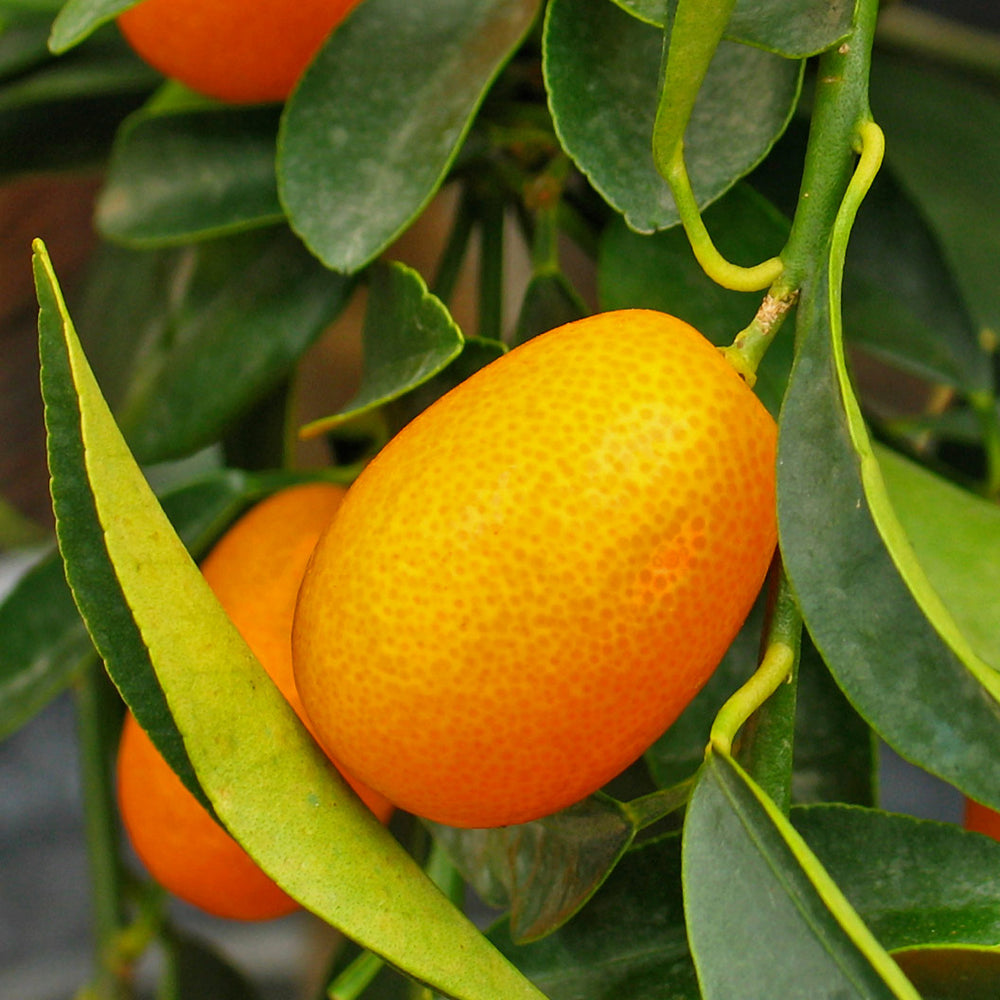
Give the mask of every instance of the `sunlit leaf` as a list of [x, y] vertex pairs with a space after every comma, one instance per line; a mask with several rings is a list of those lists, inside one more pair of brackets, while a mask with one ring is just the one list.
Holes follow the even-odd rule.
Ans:
[[490, 83], [524, 37], [538, 11], [539, 0], [431, 0], [415, 5], [407, 0], [366, 0], [334, 33], [311, 64], [287, 104], [281, 130], [278, 160], [279, 193], [293, 227], [317, 256], [335, 270], [354, 271], [369, 262], [414, 220], [442, 183]]
[[495, 950], [433, 884], [387, 830], [364, 808], [309, 736], [232, 625], [167, 520], [118, 431], [81, 350], [43, 247], [38, 243], [35, 258], [44, 382], [59, 540], [76, 599], [104, 660], [134, 674], [155, 670], [198, 780], [221, 820], [266, 872], [306, 907], [418, 979], [459, 1000], [494, 1000], [499, 996], [539, 1000], [540, 994]]
[[[663, 32], [632, 17], [607, 0], [552, 0], [547, 11], [544, 40], [544, 71], [555, 128], [565, 149], [603, 197], [625, 217], [631, 227], [643, 233], [670, 227], [680, 220], [668, 185], [655, 169], [652, 152], [652, 137], [659, 90], [658, 72]], [[685, 141], [686, 161], [696, 196], [701, 206], [712, 202], [761, 161], [787, 124], [799, 93], [802, 65], [756, 48], [724, 42], [718, 49], [696, 103]]]
[[67, 0], [53, 23], [49, 44], [50, 49], [55, 53], [60, 53], [79, 43], [97, 28], [127, 8], [135, 4], [138, 0]]

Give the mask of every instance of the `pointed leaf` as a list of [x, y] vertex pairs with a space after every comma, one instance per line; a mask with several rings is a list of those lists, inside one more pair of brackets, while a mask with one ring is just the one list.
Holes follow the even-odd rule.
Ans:
[[[667, 312], [688, 321], [718, 346], [728, 345], [751, 320], [762, 299], [759, 293], [743, 293], [726, 290], [707, 277], [695, 258], [685, 233], [679, 228], [649, 235], [637, 234], [618, 219], [606, 228], [601, 238], [598, 273], [599, 298], [603, 309], [645, 307]], [[738, 184], [704, 212], [705, 222], [722, 254], [736, 263], [749, 267], [780, 252], [787, 238], [790, 223], [767, 201], [745, 184]], [[777, 338], [760, 365], [755, 391], [773, 415], [778, 414], [792, 363], [792, 331]]]
[[366, 0], [334, 33], [311, 64], [286, 106], [279, 142], [278, 171], [280, 195], [294, 229], [318, 257], [334, 269], [357, 271], [391, 243], [423, 209], [443, 181], [489, 85], [531, 27], [540, 0], [436, 0], [415, 5], [405, 0]]
[[591, 901], [572, 921], [539, 942], [518, 947], [510, 942], [505, 922], [494, 929], [490, 936], [518, 966], [554, 1000], [622, 1000], [701, 1000], [687, 944], [680, 886], [680, 838], [671, 835], [627, 854]]
[[778, 487], [779, 536], [785, 566], [811, 636], [841, 688], [865, 720], [901, 755], [951, 782], [975, 798], [1000, 807], [1000, 676], [978, 657], [930, 585], [892, 509], [846, 373], [836, 303], [826, 274], [812, 296], [799, 303], [799, 352], [783, 407], [779, 438]]
[[363, 348], [362, 384], [354, 398], [336, 415], [315, 421], [303, 431], [308, 435], [317, 434], [399, 397], [432, 378], [461, 353], [465, 339], [443, 302], [430, 292], [419, 273], [406, 265], [394, 262], [375, 266], [372, 270], [369, 295], [362, 334]]
[[142, 111], [132, 115], [117, 135], [104, 187], [97, 202], [96, 225], [104, 237], [134, 245], [153, 246], [180, 243], [283, 221], [274, 172], [279, 108], [269, 107], [209, 107], [168, 111]]
[[[652, 151], [653, 124], [658, 102], [660, 53], [663, 43], [662, 32], [630, 16], [607, 0], [552, 0], [547, 11], [544, 39], [544, 71], [554, 123], [562, 145], [599, 192], [640, 233], [674, 226], [680, 220], [669, 187], [654, 166]], [[687, 165], [699, 204], [704, 206], [717, 198], [762, 160], [787, 124], [798, 96], [803, 65], [748, 46], [723, 42], [718, 49], [696, 103], [685, 143]]]
[[954, 824], [928, 821], [874, 810], [826, 804], [792, 810], [793, 824], [886, 949], [894, 950], [924, 946], [1000, 947], [1000, 842], [968, 832]]
[[101, 25], [115, 17], [122, 11], [135, 4], [138, 0], [67, 0], [53, 24], [49, 44], [51, 51], [55, 53], [61, 53], [80, 42]]
[[732, 760], [716, 753], [709, 755], [688, 809], [683, 840], [683, 875], [688, 931], [704, 1000], [765, 1000], [777, 996], [815, 1000], [852, 1000], [856, 998], [920, 1000], [919, 996], [872, 935], [790, 823]]
[[88, 297], [81, 308], [81, 330], [96, 356], [95, 369], [108, 375], [109, 393], [129, 444], [142, 462], [149, 463], [185, 456], [219, 439], [246, 410], [288, 376], [299, 358], [340, 312], [354, 287], [354, 280], [324, 269], [285, 228], [278, 228], [157, 254], [110, 249], [104, 253], [88, 286]]
[[[730, 40], [758, 46], [790, 58], [814, 55], [834, 45], [849, 33], [854, 6], [852, 0], [829, 0], [821, 8], [812, 0], [737, 0], [725, 37]], [[665, 0], [615, 0], [621, 7], [647, 23], [662, 27], [667, 13], [678, 0]]]
[[118, 431], [81, 350], [43, 247], [38, 243], [35, 263], [41, 311], [40, 325], [47, 417], [54, 441], [50, 450], [60, 541], [69, 576], [93, 637], [106, 661], [122, 663], [122, 654], [134, 656], [124, 673], [144, 673], [153, 665], [199, 780], [218, 816], [260, 866], [300, 902], [365, 946], [441, 992], [465, 1000], [541, 997], [435, 887], [387, 830], [363, 807], [313, 742], [227, 618], [167, 520]]

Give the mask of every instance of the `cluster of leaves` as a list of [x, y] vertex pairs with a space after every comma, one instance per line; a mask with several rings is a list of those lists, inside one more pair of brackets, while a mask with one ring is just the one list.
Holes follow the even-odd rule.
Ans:
[[[204, 100], [158, 78], [127, 51], [108, 22], [128, 0], [1, 0], [0, 121], [5, 172], [100, 166], [104, 177], [94, 219], [104, 242], [70, 311], [43, 248], [36, 250], [43, 374], [60, 553], [41, 560], [0, 605], [0, 736], [14, 731], [74, 679], [93, 677], [99, 653], [118, 689], [176, 769], [268, 870], [314, 912], [415, 978], [455, 998], [538, 996], [559, 998], [914, 997], [994, 997], [1000, 977], [1000, 845], [953, 827], [889, 814], [876, 808], [876, 737], [968, 795], [1000, 809], [1000, 507], [1000, 421], [996, 393], [1000, 292], [994, 277], [998, 236], [984, 221], [1000, 214], [1000, 86], [993, 76], [886, 46], [875, 49], [871, 108], [888, 135], [887, 162], [859, 213], [845, 263], [819, 245], [792, 331], [782, 330], [761, 364], [755, 389], [780, 422], [779, 515], [783, 563], [806, 628], [797, 675], [753, 721], [735, 754], [704, 751], [718, 708], [755, 670], [765, 610], [755, 612], [704, 692], [630, 773], [606, 791], [550, 819], [501, 831], [430, 830], [466, 882], [504, 915], [485, 938], [467, 923], [394, 840], [362, 816], [268, 684], [246, 685], [254, 673], [228, 623], [210, 609], [191, 563], [244, 506], [302, 474], [351, 479], [357, 460], [456, 381], [521, 341], [594, 308], [650, 307], [676, 313], [723, 346], [753, 319], [761, 296], [718, 287], [697, 264], [651, 150], [664, 47], [679, 4], [638, 0], [366, 0], [324, 46], [285, 106], [231, 107]], [[855, 44], [855, 6], [846, 0], [738, 2], [703, 83], [685, 137], [686, 164], [709, 231], [728, 258], [749, 265], [783, 250], [795, 215], [817, 83], [815, 56]], [[331, 465], [309, 474], [288, 469], [289, 399], [300, 359], [364, 283], [368, 289], [361, 388], [348, 405], [308, 429], [331, 443]], [[432, 276], [392, 260], [392, 246], [446, 185], [458, 192], [453, 231]], [[917, 378], [930, 405], [894, 410], [879, 395], [858, 399], [847, 370], [850, 356]], [[504, 317], [503, 246], [512, 218], [530, 251], [531, 272], [514, 317]], [[458, 271], [479, 235], [479, 326], [463, 333], [448, 310]], [[592, 263], [597, 301], [588, 303], [561, 266], [560, 240], [574, 243]], [[367, 995], [403, 996], [411, 984], [388, 969]], [[789, 773], [791, 805], [768, 785], [761, 760]], [[205, 659], [212, 636], [212, 692], [187, 667]], [[247, 776], [223, 805], [212, 793], [234, 771]], [[167, 463], [172, 486], [155, 499], [137, 462], [155, 482]], [[777, 750], [756, 734], [780, 732]]]

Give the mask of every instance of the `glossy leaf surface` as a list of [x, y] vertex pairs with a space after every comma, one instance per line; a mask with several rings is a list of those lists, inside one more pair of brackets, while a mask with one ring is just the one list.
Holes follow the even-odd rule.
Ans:
[[201, 785], [221, 820], [267, 873], [311, 910], [419, 979], [460, 1000], [492, 1000], [497, 996], [538, 999], [539, 995], [456, 910], [355, 796], [321, 753], [229, 621], [171, 527], [119, 434], [80, 348], [43, 248], [37, 245], [35, 262], [41, 311], [40, 324], [59, 540], [75, 595], [106, 663], [118, 663], [117, 674], [155, 671]]
[[689, 806], [684, 831], [683, 877], [688, 931], [704, 1000], [763, 1000], [777, 996], [807, 1000], [841, 1000], [867, 998], [919, 1000], [918, 996], [848, 903], [795, 831], [739, 767], [727, 758], [713, 753], [707, 760]]
[[893, 512], [846, 374], [834, 304], [827, 284], [800, 306], [800, 348], [782, 413], [778, 473], [779, 538], [786, 568], [812, 638], [842, 689], [862, 716], [897, 752], [975, 796], [1000, 807], [1000, 753], [998, 749], [1000, 677], [977, 657], [929, 584]]
[[286, 106], [280, 137], [278, 171], [280, 195], [293, 228], [320, 259], [334, 269], [354, 272], [370, 261], [400, 234], [427, 204], [444, 179], [488, 87], [527, 32], [538, 11], [539, 0], [439, 0], [415, 5], [404, 0], [366, 0], [334, 33], [307, 70]]
[[[553, 0], [547, 11], [544, 40], [544, 70], [550, 105], [560, 142], [601, 195], [640, 233], [674, 226], [680, 220], [668, 185], [655, 168], [652, 152], [653, 123], [657, 107], [659, 54], [663, 43], [661, 31], [634, 18], [606, 0]], [[703, 206], [719, 197], [763, 158], [787, 124], [798, 95], [802, 65], [747, 46], [724, 42], [718, 49], [696, 103], [685, 143], [687, 166], [698, 202]]]
[[278, 199], [274, 168], [279, 111], [271, 107], [208, 107], [174, 112], [145, 111], [134, 114], [117, 135], [108, 172], [97, 206], [96, 223], [104, 237], [135, 245], [153, 246], [194, 240], [277, 222], [284, 218]]
[[60, 53], [81, 41], [98, 27], [138, 1], [136, 0], [67, 0], [53, 24], [49, 45], [53, 52]]
[[[813, 0], [737, 0], [725, 35], [729, 40], [755, 45], [788, 57], [800, 57], [816, 54], [831, 46], [844, 37], [850, 30], [854, 4], [848, 0], [830, 0], [819, 7]], [[667, 12], [676, 6], [678, 0], [614, 0], [624, 9], [648, 23], [662, 27]]]
[[237, 418], [279, 382], [342, 309], [355, 283], [322, 267], [285, 228], [278, 228], [170, 251], [142, 252], [107, 249], [89, 283], [87, 300], [82, 304], [80, 328], [105, 382], [123, 431], [140, 462], [149, 463], [187, 455], [217, 440]]

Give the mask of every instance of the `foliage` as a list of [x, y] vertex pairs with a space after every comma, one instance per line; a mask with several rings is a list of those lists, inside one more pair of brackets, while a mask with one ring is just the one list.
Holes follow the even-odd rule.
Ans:
[[[251, 996], [246, 978], [172, 922], [159, 897], [123, 877], [112, 812], [99, 804], [121, 711], [99, 718], [100, 663], [171, 765], [276, 882], [352, 941], [333, 963], [330, 996], [430, 996], [749, 1000], [775, 997], [972, 1000], [1000, 994], [1000, 844], [975, 833], [881, 811], [875, 795], [878, 739], [969, 797], [1000, 810], [1000, 409], [997, 401], [1000, 72], [996, 40], [949, 22], [931, 27], [902, 1], [879, 14], [873, 0], [365, 0], [326, 42], [285, 105], [232, 106], [195, 96], [143, 66], [114, 29], [123, 0], [0, 0], [0, 170], [8, 180], [38, 171], [100, 171], [94, 220], [102, 242], [81, 285], [63, 292], [44, 244], [35, 244], [41, 360], [57, 543], [0, 603], [0, 734], [9, 735], [72, 683], [93, 784], [97, 962], [91, 996], [127, 997], [138, 954], [155, 940], [167, 953], [163, 996]], [[721, 348], [779, 421], [778, 504], [781, 563], [714, 677], [646, 756], [600, 793], [554, 817], [488, 833], [414, 824], [395, 837], [362, 810], [258, 666], [191, 563], [247, 505], [293, 480], [349, 480], [385, 439], [454, 384], [523, 340], [588, 312], [638, 305], [687, 318]], [[296, 401], [322, 343], [348, 336], [351, 307], [365, 308], [354, 397], [329, 393], [306, 428]], [[444, 218], [442, 248], [414, 267], [405, 243]], [[485, 935], [461, 911], [464, 885], [499, 912]], [[14, 508], [0, 498], [0, 545], [32, 536]], [[320, 439], [325, 457], [303, 459], [296, 435]], [[460, 324], [461, 289], [472, 284], [475, 318]], [[883, 387], [917, 386], [916, 399], [901, 406]]]

